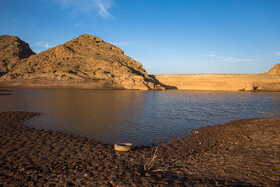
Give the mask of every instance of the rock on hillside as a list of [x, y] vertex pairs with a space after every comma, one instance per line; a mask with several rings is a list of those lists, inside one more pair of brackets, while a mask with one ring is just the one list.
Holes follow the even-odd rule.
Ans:
[[35, 55], [33, 55], [26, 59], [19, 60], [17, 64], [13, 67], [11, 71], [0, 78], [0, 81], [16, 82], [17, 85], [24, 85], [24, 87], [32, 86], [69, 86], [76, 87], [99, 88], [137, 89], [145, 90], [152, 89], [162, 88], [154, 78], [150, 77], [140, 63], [125, 55], [121, 49], [108, 43], [97, 37], [86, 34], [83, 34], [77, 38]]
[[0, 36], [0, 76], [10, 71], [19, 59], [27, 58], [32, 55], [35, 54], [30, 48], [29, 45], [17, 37], [15, 36], [4, 35]]
[[264, 74], [275, 75], [280, 75], [280, 63], [277, 64], [271, 69], [266, 73]]

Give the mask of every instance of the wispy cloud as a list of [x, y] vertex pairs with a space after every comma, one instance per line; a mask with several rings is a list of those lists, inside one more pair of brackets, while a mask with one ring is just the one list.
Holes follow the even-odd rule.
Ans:
[[266, 56], [280, 56], [280, 51], [275, 51], [277, 52], [273, 51], [271, 52], [263, 54]]
[[81, 23], [77, 23], [72, 26], [76, 27], [81, 27], [83, 25]]
[[208, 54], [210, 55], [204, 55], [202, 56], [211, 57], [215, 57], [217, 55], [213, 54]]
[[31, 47], [36, 47], [48, 49], [53, 46], [50, 46], [48, 43], [40, 41], [32, 44], [31, 43]]
[[111, 6], [110, 2], [108, 5], [109, 0], [107, 3], [101, 2], [102, 0], [97, 1], [99, 0], [96, 1], [96, 2], [98, 6], [99, 10], [98, 12], [100, 16], [105, 17], [103, 18], [107, 18], [111, 16], [108, 11], [108, 8], [112, 7]]
[[121, 46], [130, 46], [135, 44], [135, 42], [108, 42], [111, 43], [112, 45]]
[[54, 0], [55, 2], [64, 8], [70, 9], [70, 8], [76, 11], [90, 14], [91, 13], [95, 12], [99, 14], [101, 17], [106, 18], [110, 18], [113, 16], [109, 13], [109, 9], [114, 5], [114, 0]]
[[258, 59], [248, 59], [236, 58], [233, 58], [229, 59], [225, 62], [249, 62], [258, 61]]
[[221, 58], [222, 60], [226, 62], [230, 62], [230, 61], [234, 60], [234, 57], [228, 57], [224, 58]]
[[229, 57], [219, 56], [211, 54], [212, 55], [204, 55], [202, 56], [206, 56], [211, 58], [211, 62], [247, 62], [258, 61], [258, 59], [243, 58]]

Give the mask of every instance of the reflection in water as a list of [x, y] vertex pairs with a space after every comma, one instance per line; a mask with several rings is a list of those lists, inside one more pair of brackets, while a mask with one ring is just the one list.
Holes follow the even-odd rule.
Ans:
[[39, 112], [43, 115], [38, 116], [27, 121], [26, 125], [41, 129], [47, 129], [56, 130], [73, 133], [107, 143], [126, 142], [131, 142], [137, 145], [148, 145], [190, 133], [191, 130], [198, 127], [223, 123], [233, 120], [245, 118], [266, 117], [268, 113], [274, 116], [280, 116], [280, 93], [254, 93], [236, 92], [178, 91], [140, 91], [118, 90], [87, 90], [53, 89], [16, 89], [11, 96], [0, 96], [0, 111], [12, 111], [19, 110], [24, 111]]

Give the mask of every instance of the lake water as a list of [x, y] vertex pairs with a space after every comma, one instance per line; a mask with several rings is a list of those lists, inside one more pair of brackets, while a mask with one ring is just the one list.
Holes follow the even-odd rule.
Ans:
[[21, 111], [40, 112], [42, 115], [33, 118], [25, 122], [25, 125], [39, 129], [57, 130], [58, 131], [67, 132], [94, 139], [106, 143], [131, 142], [136, 145], [149, 145], [164, 141], [168, 141], [173, 138], [188, 134], [195, 128], [211, 125], [220, 124], [234, 120], [248, 118], [271, 117], [280, 117], [280, 93], [226, 92], [202, 91], [144, 91], [122, 90], [92, 90], [58, 89], [14, 89], [13, 95], [0, 96], [0, 111]]

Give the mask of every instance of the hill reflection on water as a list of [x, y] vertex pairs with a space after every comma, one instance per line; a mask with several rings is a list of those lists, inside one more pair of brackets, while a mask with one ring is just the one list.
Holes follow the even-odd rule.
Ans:
[[40, 112], [42, 115], [33, 118], [27, 121], [25, 125], [41, 129], [48, 129], [71, 133], [90, 138], [106, 143], [127, 142], [131, 142], [136, 145], [149, 145], [164, 141], [168, 141], [175, 137], [185, 135], [190, 133], [192, 129], [209, 125], [219, 124], [234, 120], [247, 118], [270, 117], [280, 117], [280, 93], [223, 92], [205, 91], [144, 91], [122, 90], [100, 90], [56, 89], [15, 89], [13, 95], [0, 96], [0, 111], [21, 111]]

